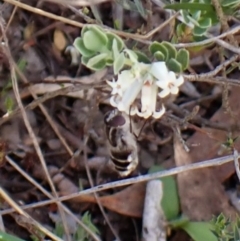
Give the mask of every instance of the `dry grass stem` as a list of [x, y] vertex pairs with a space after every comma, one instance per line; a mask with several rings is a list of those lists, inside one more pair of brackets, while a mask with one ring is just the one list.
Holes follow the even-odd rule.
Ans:
[[240, 182], [240, 174], [239, 163], [238, 159], [239, 159], [238, 151], [235, 149], [233, 150], [234, 162], [236, 173], [238, 177], [238, 178]]
[[[21, 168], [8, 156], [6, 156], [6, 158], [9, 164], [13, 166], [18, 172], [38, 189], [47, 196], [50, 200], [47, 201], [48, 203], [49, 204], [58, 202], [59, 198], [58, 199], [54, 198], [51, 194], [38, 183], [27, 173]], [[89, 233], [92, 238], [96, 241], [100, 241], [99, 237], [93, 232], [80, 220], [61, 202], [59, 202], [59, 204], [63, 210], [73, 218], [85, 231]], [[28, 206], [27, 204], [28, 208], [33, 208], [43, 206], [47, 204], [45, 202], [39, 202], [37, 206], [35, 204]], [[24, 206], [21, 206], [22, 209], [25, 209]], [[10, 213], [14, 211], [14, 209], [10, 212]], [[6, 211], [8, 210], [5, 210], [2, 212]], [[0, 213], [1, 215], [1, 210]]]
[[13, 200], [0, 185], [0, 195], [15, 211], [24, 217], [31, 222], [31, 224], [35, 226], [35, 227], [41, 231], [49, 237], [56, 241], [63, 241], [62, 239], [58, 237], [54, 234], [48, 230], [43, 226], [35, 220], [29, 215], [15, 202]]
[[[118, 234], [114, 228], [113, 227], [102, 205], [97, 192], [95, 192], [93, 193], [96, 200], [99, 208], [106, 222], [111, 230], [117, 241], [121, 241], [121, 240]], [[90, 137], [86, 136], [84, 142], [83, 155], [84, 153], [84, 162], [87, 175], [91, 188], [95, 187], [94, 186], [94, 184], [90, 170], [88, 165], [87, 158], [86, 144], [89, 138]]]
[[[162, 171], [154, 173], [126, 179], [105, 184], [96, 186], [82, 191], [61, 197], [57, 198], [59, 199], [54, 199], [40, 202], [42, 203], [38, 206], [41, 206], [46, 205], [51, 203], [54, 201], [65, 201], [77, 197], [81, 195], [92, 194], [96, 192], [98, 192], [110, 189], [124, 186], [129, 185], [136, 183], [149, 181], [154, 179], [158, 179], [164, 177], [178, 174], [184, 172], [208, 167], [219, 166], [230, 162], [234, 160], [234, 156], [232, 155], [227, 155], [229, 156], [225, 156], [200, 162], [182, 166], [173, 168], [169, 170]], [[13, 210], [8, 209], [10, 210], [6, 210], [0, 211], [0, 214], [5, 214], [13, 212]], [[25, 207], [29, 208], [36, 207], [39, 205], [35, 204], [37, 205], [29, 205], [23, 206], [20, 208], [24, 209]]]

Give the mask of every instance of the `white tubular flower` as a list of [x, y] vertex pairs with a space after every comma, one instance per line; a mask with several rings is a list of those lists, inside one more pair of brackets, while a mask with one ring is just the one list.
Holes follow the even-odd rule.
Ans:
[[156, 83], [162, 90], [158, 95], [159, 95], [159, 97], [163, 98], [170, 94], [178, 94], [179, 90], [179, 86], [180, 86], [183, 84], [184, 80], [181, 74], [177, 79], [175, 73], [171, 71], [169, 72], [165, 63], [166, 62], [155, 62], [157, 63], [153, 63], [150, 72], [157, 80]]
[[135, 99], [136, 99], [142, 88], [143, 84], [143, 79], [141, 78], [139, 78], [135, 80], [131, 85], [124, 93], [120, 102], [117, 107], [120, 111], [125, 111], [126, 113], [129, 112], [130, 107], [133, 103]]
[[112, 89], [112, 90], [111, 94], [113, 95], [117, 94], [121, 96], [122, 96], [124, 91], [128, 89], [129, 86], [133, 83], [135, 78], [134, 79], [134, 74], [129, 70], [124, 70], [118, 75], [118, 79], [116, 82], [113, 78], [113, 82], [107, 81], [108, 85], [110, 85]]
[[146, 119], [150, 117], [151, 116], [156, 119], [160, 118], [165, 112], [165, 109], [164, 105], [160, 111], [156, 111], [156, 103], [158, 90], [158, 86], [156, 84], [155, 80], [151, 79], [146, 81], [145, 82], [142, 88], [141, 95], [141, 112], [137, 111], [137, 115]]
[[[137, 115], [146, 119], [152, 116], [156, 119], [160, 118], [166, 111], [164, 106], [157, 112], [156, 107], [157, 97], [159, 96], [163, 98], [170, 94], [177, 94], [179, 91], [179, 87], [183, 82], [184, 80], [182, 76], [177, 78], [174, 72], [168, 70], [165, 62], [156, 62], [152, 64], [147, 64], [135, 62], [134, 63], [131, 69], [122, 71], [118, 76], [118, 80], [112, 82], [106, 81], [112, 88], [112, 96], [110, 99], [110, 104], [115, 107], [120, 111], [124, 112], [131, 115]], [[141, 99], [141, 106], [140, 110], [136, 107], [138, 106], [133, 103], [139, 96]], [[158, 90], [159, 86], [161, 89], [160, 93]]]

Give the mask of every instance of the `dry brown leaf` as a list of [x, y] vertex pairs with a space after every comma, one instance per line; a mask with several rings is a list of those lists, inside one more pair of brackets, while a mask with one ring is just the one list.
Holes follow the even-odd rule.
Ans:
[[[204, 131], [209, 133], [213, 138], [211, 138], [207, 135], [203, 133], [198, 132], [193, 135], [187, 142], [189, 146], [193, 146], [191, 149], [191, 155], [193, 162], [196, 162], [214, 158], [219, 157], [218, 153], [221, 149], [221, 145], [227, 141], [227, 135], [230, 134], [223, 131], [214, 129], [206, 128], [202, 128]], [[234, 87], [231, 91], [229, 98], [229, 104], [235, 116], [235, 120], [227, 113], [226, 113], [225, 109], [221, 108], [217, 111], [211, 119], [212, 122], [220, 123], [228, 127], [238, 124], [237, 122], [240, 118], [240, 97], [239, 92], [240, 94], [240, 88]], [[228, 178], [235, 172], [235, 170], [233, 162], [230, 162], [221, 166], [212, 168], [213, 173], [214, 177], [218, 179], [221, 182], [225, 181]], [[238, 151], [240, 148], [240, 139], [237, 139], [234, 145]], [[232, 132], [232, 137], [236, 137], [240, 136], [240, 132], [238, 131]], [[222, 156], [230, 153], [222, 153]]]
[[67, 42], [66, 38], [64, 34], [61, 30], [57, 29], [54, 32], [53, 41], [55, 46], [59, 51], [63, 51], [66, 47], [67, 46]]
[[[217, 215], [221, 213], [221, 212], [230, 217], [232, 217], [237, 213], [231, 205], [230, 207], [229, 200], [223, 187], [221, 183], [215, 178], [213, 170], [209, 168], [201, 169], [180, 173], [177, 178], [178, 182], [178, 188], [181, 204], [182, 212], [188, 217], [192, 220], [198, 221], [209, 220], [211, 219], [213, 215]], [[183, 148], [181, 143], [177, 140], [174, 145], [175, 151], [175, 157], [176, 165], [180, 166], [188, 164], [195, 162], [194, 155], [187, 153]]]
[[[182, 173], [178, 175], [178, 183], [179, 193], [181, 200], [182, 212], [193, 220], [208, 220], [212, 218], [212, 216], [222, 212], [228, 216], [235, 216], [236, 210], [229, 204], [229, 200], [221, 183], [224, 179], [234, 172], [234, 167], [233, 163], [228, 163], [221, 167], [213, 168], [206, 168]], [[226, 141], [226, 132], [222, 131], [205, 128], [203, 128], [206, 132], [210, 132], [215, 139], [210, 138], [208, 135], [199, 132], [194, 134], [188, 141], [189, 146], [192, 146], [190, 153], [185, 152], [182, 146], [176, 138], [174, 143], [175, 159], [176, 165], [180, 166], [213, 158], [218, 157], [217, 153], [223, 142]], [[212, 121], [219, 122], [228, 126], [234, 123], [234, 121], [221, 107], [211, 119]], [[239, 109], [239, 89], [235, 87], [230, 96], [229, 103], [234, 113], [239, 115], [238, 120], [240, 116]], [[217, 139], [222, 140], [222, 142], [215, 140]], [[234, 137], [238, 134], [234, 133]], [[196, 146], [193, 144], [199, 144]]]
[[[138, 183], [132, 185], [117, 193], [112, 195], [105, 196], [99, 197], [100, 201], [102, 205], [103, 206], [113, 211], [123, 215], [139, 218], [143, 216], [142, 215], [144, 203], [146, 184], [144, 183]], [[72, 200], [75, 202], [87, 202], [96, 203], [96, 200], [94, 196], [90, 195], [84, 195], [76, 197]]]

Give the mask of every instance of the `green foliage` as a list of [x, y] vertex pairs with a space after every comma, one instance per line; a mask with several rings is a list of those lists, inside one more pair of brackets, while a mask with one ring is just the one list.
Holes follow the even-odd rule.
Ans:
[[[161, 206], [164, 212], [166, 219], [169, 221], [178, 217], [180, 204], [179, 203], [179, 199], [178, 195], [176, 182], [174, 178], [172, 176], [168, 176], [160, 179], [162, 181], [163, 185], [163, 195], [161, 203]], [[163, 170], [164, 169], [160, 166], [152, 166], [149, 171], [149, 173], [152, 173]]]
[[[104, 68], [107, 66], [112, 66], [114, 71], [115, 75], [119, 73], [125, 66], [132, 67], [134, 63], [141, 62], [150, 64], [151, 60], [144, 53], [137, 50], [135, 51], [126, 48], [122, 39], [118, 36], [103, 29], [98, 26], [92, 25], [86, 25], [81, 32], [81, 37], [76, 38], [74, 42], [74, 47], [82, 54], [81, 60], [82, 64], [91, 69], [96, 71]], [[169, 42], [163, 41], [162, 43], [154, 42], [149, 46], [150, 53], [154, 56], [157, 61], [165, 61], [168, 68], [173, 71], [177, 73], [181, 72], [187, 68], [189, 63], [189, 55], [186, 49], [182, 49], [177, 51], [175, 47]]]
[[[214, 225], [208, 222], [191, 222], [188, 218], [183, 216], [179, 216], [179, 199], [177, 189], [177, 185], [175, 180], [172, 176], [168, 176], [160, 179], [163, 184], [163, 196], [160, 204], [163, 210], [168, 223], [171, 228], [180, 228], [187, 232], [192, 239], [196, 241], [217, 241], [216, 237], [212, 231]], [[162, 166], [154, 166], [148, 171], [151, 173], [163, 170]]]
[[14, 99], [13, 101], [12, 97], [8, 96], [7, 95], [5, 101], [4, 99], [4, 104], [6, 108], [8, 113], [12, 112], [14, 108]]
[[179, 73], [183, 71], [188, 67], [189, 63], [189, 54], [187, 50], [185, 49], [180, 49], [178, 52], [176, 49], [173, 45], [168, 42], [163, 41], [162, 43], [157, 42], [153, 42], [149, 47], [149, 50], [154, 57], [159, 61], [165, 61], [168, 68], [176, 73]]
[[[1, 92], [1, 98], [5, 98], [4, 103], [5, 108], [6, 108], [8, 113], [12, 112], [12, 111], [14, 108], [14, 104], [15, 104], [14, 100], [9, 94], [9, 92], [12, 88], [12, 81], [10, 77], [7, 81], [6, 85], [3, 88]], [[27, 63], [27, 61], [23, 59], [20, 59], [17, 64], [18, 67], [20, 71], [24, 71], [26, 67]]]
[[189, 222], [187, 223], [181, 227], [184, 231], [186, 231], [193, 240], [197, 241], [201, 241], [205, 240], [210, 241], [218, 241], [218, 240], [215, 235], [211, 232], [211, 230], [213, 227], [214, 226], [210, 223], [206, 222]]
[[[82, 218], [82, 222], [94, 233], [98, 235], [100, 234], [99, 230], [96, 227], [92, 222], [91, 220], [91, 216], [89, 212], [85, 212]], [[79, 227], [73, 237], [73, 240], [78, 241], [85, 241], [90, 240], [90, 237], [88, 233], [81, 227]]]
[[213, 218], [212, 221], [213, 226], [212, 231], [213, 233], [216, 237], [218, 241], [239, 241], [240, 237], [240, 219], [238, 215], [235, 220], [236, 221], [232, 221], [228, 218], [227, 218], [222, 214], [221, 214], [218, 216]]
[[108, 33], [101, 28], [97, 26], [90, 26], [86, 25], [82, 30], [81, 35], [82, 36], [75, 39], [74, 44], [75, 48], [81, 53], [82, 57], [82, 63], [91, 69], [96, 71], [102, 69], [107, 66], [111, 66], [114, 65], [114, 69], [119, 71], [123, 66], [124, 61], [119, 60], [119, 56], [124, 47], [124, 43], [121, 38], [114, 34]]
[[136, 0], [132, 1], [128, 0], [115, 0], [115, 2], [122, 6], [125, 9], [131, 11], [139, 12], [140, 15], [144, 18], [146, 18], [146, 11], [143, 6], [141, 0]]
[[[79, 226], [73, 236], [72, 240], [75, 241], [86, 241], [91, 240], [91, 238], [88, 232], [80, 226]], [[83, 216], [81, 221], [94, 233], [97, 235], [101, 234], [100, 233], [96, 226], [92, 223], [92, 220], [91, 215], [89, 212], [85, 212]], [[56, 223], [55, 227], [54, 232], [58, 237], [63, 238], [64, 234], [64, 230], [63, 225], [62, 223]]]
[[0, 241], [24, 241], [24, 240], [14, 236], [1, 231], [0, 232]]
[[[181, 0], [180, 3], [169, 4], [164, 7], [167, 9], [172, 9], [176, 11], [180, 11], [182, 19], [182, 23], [191, 28], [192, 28], [193, 40], [196, 40], [194, 36], [205, 36], [208, 30], [213, 26], [219, 23], [219, 19], [218, 18], [214, 7], [211, 1], [207, 0]], [[226, 15], [234, 16], [236, 17], [238, 13], [238, 9], [240, 4], [240, 0], [219, 0], [222, 7], [223, 11]], [[184, 32], [181, 25], [180, 29], [177, 25], [177, 36], [181, 36]]]

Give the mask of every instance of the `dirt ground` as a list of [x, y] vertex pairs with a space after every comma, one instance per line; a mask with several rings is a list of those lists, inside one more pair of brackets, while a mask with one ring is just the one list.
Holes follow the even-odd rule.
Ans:
[[[197, 51], [190, 49], [190, 64], [184, 75], [185, 82], [181, 87], [178, 95], [167, 98], [164, 102], [167, 111], [160, 120], [150, 118], [146, 121], [132, 116], [132, 121], [143, 127], [141, 133], [137, 138], [139, 165], [128, 177], [120, 177], [109, 161], [109, 153], [104, 125], [104, 116], [100, 107], [109, 98], [111, 90], [105, 81], [114, 79], [113, 71], [110, 67], [97, 72], [92, 71], [81, 63], [81, 56], [72, 51], [74, 40], [80, 36], [82, 27], [88, 24], [97, 24], [121, 36], [128, 48], [147, 52], [149, 41], [172, 41], [176, 30], [176, 19], [157, 30], [172, 15], [161, 6], [162, 1], [142, 1], [145, 16], [136, 5], [139, 1], [125, 1], [131, 5], [123, 5], [123, 1], [100, 1], [95, 5], [88, 5], [90, 1], [58, 0], [51, 1], [29, 0], [8, 0], [0, 2], [0, 86], [1, 90], [0, 107], [1, 116], [0, 123], [0, 230], [26, 240], [44, 240], [43, 233], [53, 240], [58, 240], [49, 233], [57, 234], [65, 240], [111, 240], [133, 241], [141, 240], [143, 211], [146, 183], [141, 181], [141, 177], [148, 174], [148, 169], [157, 164], [169, 169], [229, 155], [240, 146], [239, 137], [239, 107], [240, 103], [239, 54], [228, 51], [228, 59], [222, 55], [223, 47], [216, 42]], [[179, 173], [175, 178], [178, 186], [178, 193], [181, 204], [181, 213], [196, 221], [206, 221], [221, 213], [231, 217], [237, 213], [233, 198], [239, 187], [239, 182], [232, 162], [217, 166], [217, 161], [213, 166]], [[174, 230], [167, 235], [167, 240], [192, 240], [185, 232]], [[187, 35], [178, 39], [176, 43], [187, 43], [191, 40]], [[238, 43], [238, 34], [223, 40], [231, 42], [231, 37]], [[231, 20], [229, 26], [238, 26], [239, 22]], [[120, 182], [130, 177], [129, 182]], [[63, 197], [60, 201], [56, 197]]]

